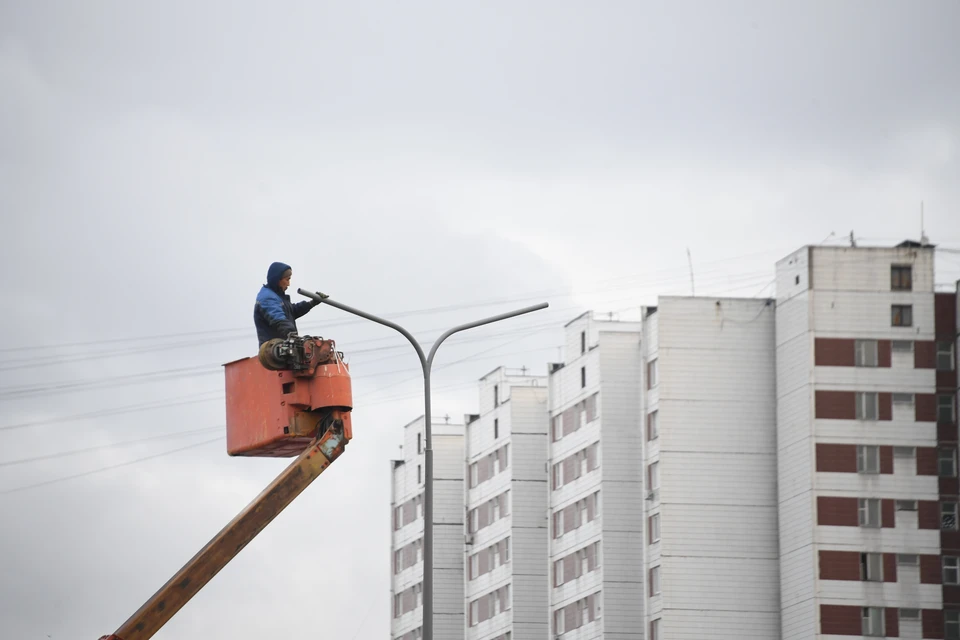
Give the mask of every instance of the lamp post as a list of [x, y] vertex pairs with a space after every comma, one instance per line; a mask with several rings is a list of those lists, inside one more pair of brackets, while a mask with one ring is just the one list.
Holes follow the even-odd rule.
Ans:
[[304, 296], [391, 328], [402, 334], [413, 346], [419, 358], [423, 374], [424, 390], [425, 448], [424, 537], [423, 553], [424, 557], [423, 605], [423, 640], [433, 640], [433, 460], [432, 437], [431, 396], [431, 369], [437, 350], [446, 339], [455, 333], [540, 310], [549, 307], [546, 302], [453, 327], [441, 335], [433, 345], [426, 357], [419, 343], [407, 330], [395, 323], [336, 301], [323, 294], [311, 292], [300, 288], [297, 292]]

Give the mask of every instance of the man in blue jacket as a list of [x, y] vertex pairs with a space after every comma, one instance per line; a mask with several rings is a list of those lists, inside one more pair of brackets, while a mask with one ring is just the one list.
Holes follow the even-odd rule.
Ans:
[[289, 265], [279, 262], [273, 262], [267, 271], [267, 283], [263, 285], [256, 298], [254, 310], [254, 319], [260, 346], [272, 339], [285, 339], [291, 333], [299, 333], [295, 321], [320, 303], [313, 300], [292, 303], [289, 295], [285, 293], [290, 284], [292, 270]]

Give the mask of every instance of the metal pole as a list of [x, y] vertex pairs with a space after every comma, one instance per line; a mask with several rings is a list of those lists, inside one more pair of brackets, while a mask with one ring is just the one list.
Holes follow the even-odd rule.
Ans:
[[445, 332], [434, 344], [426, 358], [419, 343], [406, 329], [392, 322], [333, 300], [323, 294], [311, 292], [301, 288], [297, 291], [302, 295], [380, 324], [394, 329], [403, 335], [415, 349], [420, 360], [424, 384], [424, 414], [425, 428], [424, 447], [425, 461], [424, 522], [424, 536], [423, 553], [424, 559], [422, 640], [433, 640], [433, 461], [432, 438], [431, 384], [431, 371], [434, 358], [440, 345], [450, 336], [459, 332], [525, 314], [548, 307], [548, 302], [505, 313], [457, 326]]

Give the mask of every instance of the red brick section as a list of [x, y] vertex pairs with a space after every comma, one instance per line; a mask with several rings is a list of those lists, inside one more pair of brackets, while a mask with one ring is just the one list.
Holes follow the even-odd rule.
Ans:
[[956, 477], [939, 477], [939, 493], [941, 498], [956, 499], [958, 494], [960, 494], [960, 480]]
[[918, 501], [918, 528], [928, 530], [938, 530], [941, 528], [940, 515], [940, 509], [939, 502], [935, 501]]
[[960, 586], [952, 585], [945, 585], [942, 589], [942, 596], [944, 604], [956, 605], [960, 605]]
[[817, 390], [815, 393], [815, 417], [818, 419], [856, 419], [856, 399], [855, 392], [849, 391], [829, 391]]
[[835, 526], [858, 526], [858, 498], [818, 496], [817, 501], [817, 519], [818, 525]]
[[892, 341], [888, 340], [880, 340], [878, 343], [878, 367], [888, 368], [892, 366]]
[[957, 308], [956, 294], [950, 293], [936, 293], [935, 298], [935, 334], [938, 339], [947, 339], [952, 341], [956, 333], [958, 327], [956, 314]]
[[857, 473], [857, 445], [816, 443], [816, 471], [821, 472], [832, 472]]
[[890, 638], [895, 638], [899, 637], [899, 612], [897, 608], [886, 608], [884, 612], [885, 614], [885, 637]]
[[936, 384], [938, 389], [943, 390], [953, 390], [957, 388], [957, 372], [955, 369], [951, 371], [936, 371]]
[[892, 553], [885, 553], [883, 556], [883, 566], [884, 564], [883, 572], [884, 582], [888, 582], [897, 583], [897, 567], [896, 554]]
[[822, 604], [820, 608], [821, 627], [820, 634], [862, 636], [862, 607], [843, 605], [830, 605]]
[[944, 444], [948, 443], [952, 445], [956, 445], [958, 438], [958, 430], [956, 425], [951, 423], [938, 423], [937, 428], [937, 439], [938, 443]]
[[895, 518], [895, 500], [891, 499], [883, 499], [881, 502], [881, 524], [882, 528], [895, 528], [896, 521]]
[[925, 639], [944, 639], [944, 634], [943, 614], [942, 610], [934, 610], [922, 609], [922, 637]]
[[842, 366], [851, 367], [855, 366], [855, 340], [851, 339], [819, 338], [815, 338], [815, 366]]
[[941, 584], [942, 580], [942, 570], [941, 559], [939, 555], [920, 555], [920, 580], [921, 584]]
[[936, 422], [937, 415], [936, 408], [936, 394], [915, 394], [915, 420], [918, 422]]
[[880, 466], [880, 474], [891, 474], [894, 472], [893, 465], [894, 467], [893, 446], [881, 446], [879, 450]]
[[937, 449], [934, 447], [916, 447], [916, 454], [917, 475], [929, 475], [938, 476], [937, 459]]
[[882, 421], [888, 421], [892, 420], [892, 394], [881, 392], [878, 396], [879, 413], [878, 418]]
[[914, 352], [915, 358], [914, 367], [917, 369], [934, 369], [936, 365], [936, 346], [934, 341], [914, 341]]
[[960, 531], [941, 531], [941, 551], [948, 555], [956, 555], [960, 556]]
[[860, 552], [835, 551], [819, 550], [819, 566], [820, 580], [836, 580], [857, 581], [861, 580]]

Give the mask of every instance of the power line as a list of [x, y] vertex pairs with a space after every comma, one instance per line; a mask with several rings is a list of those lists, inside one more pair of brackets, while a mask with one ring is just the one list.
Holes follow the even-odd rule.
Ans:
[[218, 437], [212, 439], [171, 450], [100, 468], [85, 472], [57, 478], [37, 483], [22, 486], [11, 489], [0, 491], [0, 495], [9, 494], [67, 481], [92, 475], [166, 456], [220, 441], [224, 438]]
[[96, 451], [123, 446], [142, 443], [150, 441], [180, 437], [188, 435], [196, 435], [226, 428], [222, 425], [217, 427], [211, 427], [158, 435], [132, 440], [110, 443], [63, 452], [6, 461], [0, 461], [0, 467], [14, 466], [43, 460], [54, 459]]
[[[250, 327], [235, 327], [134, 337], [79, 341], [57, 344], [10, 347], [0, 348], [0, 353], [11, 353], [29, 350], [43, 351], [88, 346], [134, 342], [141, 342], [179, 338], [242, 332], [242, 336], [232, 337], [223, 339], [239, 339], [249, 335]], [[482, 301], [383, 313], [377, 314], [385, 317], [400, 318], [425, 314], [441, 313], [527, 300], [535, 297], [554, 296], [574, 296], [576, 292], [569, 289], [546, 289], [538, 291], [533, 291], [517, 296], [489, 299]], [[594, 284], [602, 285], [623, 282], [645, 281], [650, 285], [660, 282], [667, 282], [685, 279], [686, 275], [681, 275], [656, 279], [648, 279], [651, 274], [685, 273], [688, 267], [656, 269], [642, 274], [638, 273], [595, 281]], [[703, 263], [703, 266], [712, 266], [746, 258], [769, 254], [773, 251], [763, 251], [731, 257]], [[323, 326], [332, 327], [363, 323], [358, 319], [346, 319], [341, 321], [323, 322]], [[720, 269], [706, 271], [706, 273], [717, 273]]]

